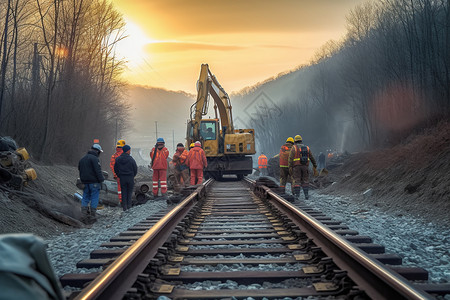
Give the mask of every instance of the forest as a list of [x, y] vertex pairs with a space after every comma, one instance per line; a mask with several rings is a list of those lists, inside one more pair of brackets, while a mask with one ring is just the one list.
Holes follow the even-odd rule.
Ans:
[[[301, 134], [305, 142], [322, 151], [330, 148], [340, 150], [361, 150], [392, 146], [413, 132], [448, 119], [450, 110], [450, 23], [449, 0], [381, 0], [366, 2], [350, 11], [347, 16], [347, 33], [341, 41], [328, 41], [316, 54], [310, 63], [288, 74], [283, 74], [272, 81], [245, 90], [238, 96], [245, 102], [255, 97], [260, 91], [272, 92], [273, 105], [262, 105], [251, 114], [252, 122], [245, 122], [255, 128], [260, 149], [271, 155], [278, 153], [280, 144], [289, 136]], [[288, 77], [297, 76], [282, 92], [275, 85]]]
[[117, 43], [125, 38], [123, 18], [107, 0], [0, 0], [0, 135], [10, 135], [20, 145], [25, 145], [36, 159], [46, 162], [62, 162], [73, 163], [77, 161], [82, 153], [86, 151], [95, 139], [99, 139], [103, 147], [114, 147], [114, 141], [119, 131], [126, 126], [124, 117], [128, 112], [128, 107], [121, 97], [123, 83], [119, 77], [126, 63], [115, 52]]

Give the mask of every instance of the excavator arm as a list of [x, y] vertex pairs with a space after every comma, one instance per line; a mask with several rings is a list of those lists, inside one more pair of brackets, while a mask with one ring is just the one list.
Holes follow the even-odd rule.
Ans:
[[203, 116], [207, 114], [209, 102], [209, 95], [211, 95], [214, 101], [215, 105], [214, 107], [218, 109], [220, 117], [221, 128], [224, 133], [234, 133], [234, 128], [232, 118], [232, 106], [228, 95], [219, 83], [217, 79], [209, 69], [208, 64], [202, 64], [199, 79], [197, 85], [198, 94], [197, 95], [197, 100], [195, 103], [195, 111], [193, 117], [191, 113], [191, 121], [193, 125], [194, 139], [199, 139], [200, 121], [202, 120]]

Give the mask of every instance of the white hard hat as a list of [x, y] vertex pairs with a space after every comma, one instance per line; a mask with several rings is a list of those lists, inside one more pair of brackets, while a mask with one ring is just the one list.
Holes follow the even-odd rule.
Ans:
[[94, 145], [90, 148], [94, 149], [99, 150], [97, 151], [103, 152], [102, 147], [98, 144], [92, 144]]

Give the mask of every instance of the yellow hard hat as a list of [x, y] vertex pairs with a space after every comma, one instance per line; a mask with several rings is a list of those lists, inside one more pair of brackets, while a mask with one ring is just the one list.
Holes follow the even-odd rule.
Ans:
[[294, 143], [294, 139], [292, 137], [288, 137], [290, 138], [287, 138], [286, 143], [289, 142]]
[[195, 147], [195, 143], [191, 143], [190, 145], [190, 149], [191, 148]]
[[121, 147], [125, 146], [126, 143], [125, 140], [118, 140], [117, 143], [117, 147]]
[[297, 142], [301, 142], [302, 141], [302, 137], [300, 135], [296, 135], [294, 139], [296, 143]]

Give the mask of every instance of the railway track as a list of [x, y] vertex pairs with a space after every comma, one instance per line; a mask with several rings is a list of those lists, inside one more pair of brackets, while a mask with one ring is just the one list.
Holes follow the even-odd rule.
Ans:
[[295, 206], [266, 186], [270, 183], [246, 181], [220, 182], [208, 180], [168, 213], [147, 218], [116, 237], [111, 238], [111, 242], [102, 245], [104, 249], [92, 251], [90, 259], [79, 262], [77, 266], [85, 268], [104, 268], [102, 273], [66, 274], [61, 279], [61, 284], [85, 288], [72, 294], [70, 298], [83, 299], [154, 299], [162, 295], [172, 299], [221, 299], [233, 297], [244, 299], [248, 297], [273, 299], [305, 297], [320, 298], [344, 296], [353, 299], [431, 299], [436, 295], [449, 294], [450, 286], [426, 284], [428, 273], [422, 269], [401, 266], [401, 257], [393, 254], [384, 254], [384, 246], [373, 244], [370, 237], [363, 236], [327, 216], [306, 206]]

